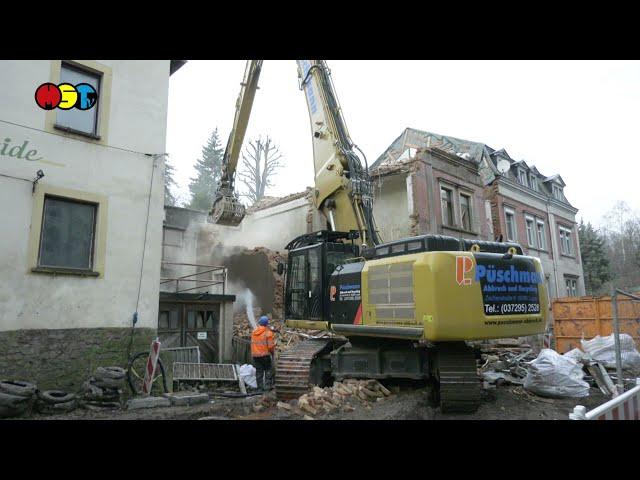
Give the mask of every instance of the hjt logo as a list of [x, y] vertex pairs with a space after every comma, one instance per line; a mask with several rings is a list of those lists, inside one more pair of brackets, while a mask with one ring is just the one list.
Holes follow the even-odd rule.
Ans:
[[87, 83], [82, 83], [74, 85], [67, 83], [62, 83], [58, 85], [51, 83], [43, 83], [36, 89], [35, 98], [37, 105], [44, 110], [51, 110], [58, 108], [65, 110], [69, 110], [75, 107], [80, 110], [88, 110], [96, 105], [98, 98], [98, 94], [94, 87]]
[[471, 258], [466, 256], [456, 256], [456, 280], [459, 285], [472, 285], [472, 278], [467, 277], [467, 273], [470, 273], [473, 268], [473, 262]]

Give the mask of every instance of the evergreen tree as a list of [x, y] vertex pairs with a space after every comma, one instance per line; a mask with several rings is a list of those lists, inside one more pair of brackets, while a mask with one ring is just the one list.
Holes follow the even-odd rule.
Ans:
[[165, 199], [164, 200], [165, 205], [172, 206], [176, 206], [177, 201], [176, 197], [172, 191], [173, 188], [177, 188], [177, 185], [173, 176], [175, 172], [175, 168], [171, 165], [167, 159], [165, 163], [164, 190]]
[[201, 158], [197, 160], [194, 166], [197, 173], [196, 177], [190, 179], [189, 189], [191, 194], [191, 200], [189, 204], [189, 208], [204, 211], [209, 211], [212, 206], [215, 191], [222, 172], [222, 165], [224, 154], [224, 148], [220, 145], [217, 127], [212, 133], [207, 142], [202, 149]]
[[607, 254], [605, 246], [605, 240], [593, 227], [590, 222], [585, 225], [582, 218], [578, 230], [584, 275], [585, 287], [588, 294], [592, 295], [600, 293], [600, 289], [604, 284], [610, 280], [609, 260]]

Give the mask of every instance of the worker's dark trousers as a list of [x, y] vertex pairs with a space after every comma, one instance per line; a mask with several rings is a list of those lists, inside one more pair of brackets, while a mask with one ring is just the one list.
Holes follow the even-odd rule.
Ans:
[[273, 384], [272, 379], [272, 361], [271, 356], [267, 355], [268, 356], [253, 357], [253, 363], [256, 370], [256, 375], [257, 387], [262, 390], [271, 388]]

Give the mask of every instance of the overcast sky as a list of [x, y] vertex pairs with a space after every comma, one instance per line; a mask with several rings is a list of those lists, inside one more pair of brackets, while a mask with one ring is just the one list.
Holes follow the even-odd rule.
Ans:
[[[640, 211], [640, 152], [636, 149], [640, 135], [640, 62], [590, 61], [328, 61], [337, 93], [353, 141], [364, 151], [370, 164], [408, 127], [483, 143], [495, 149], [505, 148], [512, 158], [525, 161], [545, 175], [560, 174], [566, 182], [565, 195], [579, 211], [578, 215], [597, 224], [617, 200], [625, 200], [635, 211]], [[190, 61], [170, 78], [167, 148], [182, 198], [187, 201], [189, 178], [195, 175], [193, 165], [213, 129], [218, 127], [223, 148], [231, 129], [245, 61]], [[264, 61], [245, 142], [260, 135], [269, 134], [280, 148], [285, 166], [277, 175], [276, 186], [266, 193], [271, 196], [281, 196], [300, 191], [313, 183], [312, 142], [304, 93], [299, 90], [295, 61]]]

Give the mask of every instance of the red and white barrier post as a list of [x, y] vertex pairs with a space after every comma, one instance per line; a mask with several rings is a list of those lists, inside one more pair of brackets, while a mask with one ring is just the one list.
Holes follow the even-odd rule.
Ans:
[[145, 376], [142, 389], [144, 395], [150, 395], [151, 389], [153, 379], [157, 365], [160, 349], [161, 343], [157, 337], [151, 344], [151, 348], [147, 363], [145, 370]]
[[640, 420], [640, 377], [636, 381], [636, 387], [603, 404], [588, 412], [584, 406], [578, 405], [574, 409], [569, 415], [570, 420]]

